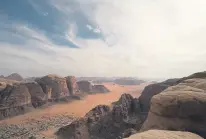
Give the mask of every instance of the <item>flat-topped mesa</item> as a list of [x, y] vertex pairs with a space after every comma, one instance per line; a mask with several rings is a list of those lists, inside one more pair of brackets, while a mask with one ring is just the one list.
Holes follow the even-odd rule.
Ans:
[[9, 117], [15, 116], [21, 114], [23, 114], [29, 111], [30, 111], [31, 108], [33, 108], [31, 104], [31, 96], [27, 87], [23, 84], [15, 84], [11, 85], [7, 85], [7, 87], [0, 92], [0, 119], [3, 119]]
[[89, 81], [83, 80], [82, 81], [78, 81], [77, 84], [80, 91], [88, 93], [106, 93], [111, 91], [104, 86], [105, 85], [99, 84], [93, 84]]
[[78, 89], [77, 81], [75, 76], [69, 76], [65, 77], [66, 79], [68, 89], [70, 93], [70, 95], [74, 95], [79, 92], [79, 87]]
[[77, 84], [80, 91], [89, 93], [92, 92], [92, 88], [93, 86], [91, 82], [86, 80], [81, 80], [83, 81], [78, 81]]
[[95, 93], [107, 93], [111, 91], [104, 86], [105, 85], [98, 84], [97, 85], [93, 85], [92, 88], [92, 92]]
[[49, 100], [57, 100], [64, 97], [70, 96], [70, 93], [67, 86], [66, 78], [60, 77], [56, 75], [51, 74], [49, 75], [48, 75], [36, 80], [36, 82], [40, 85], [47, 96]]

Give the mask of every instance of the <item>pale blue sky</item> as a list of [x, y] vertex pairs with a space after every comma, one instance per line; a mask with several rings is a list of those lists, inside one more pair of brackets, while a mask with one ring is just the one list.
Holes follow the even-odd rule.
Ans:
[[181, 77], [197, 71], [201, 71], [206, 69], [206, 63], [205, 59], [206, 51], [206, 43], [205, 39], [206, 33], [206, 1], [202, 0], [195, 1], [191, 0], [115, 0], [5, 0], [0, 2], [0, 73], [5, 75], [14, 72], [18, 72], [24, 76], [38, 76], [50, 73], [54, 73], [62, 75], [91, 76], [134, 76], [142, 78], [158, 78]]

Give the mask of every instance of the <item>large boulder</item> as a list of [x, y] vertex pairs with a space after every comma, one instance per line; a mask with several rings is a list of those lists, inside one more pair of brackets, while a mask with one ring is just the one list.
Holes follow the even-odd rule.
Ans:
[[30, 83], [25, 83], [25, 84], [28, 89], [31, 96], [31, 101], [33, 106], [36, 107], [42, 106], [42, 105], [46, 103], [48, 99], [47, 100], [47, 96], [43, 91], [41, 87], [38, 83], [34, 82]]
[[104, 86], [104, 85], [99, 84], [97, 85], [93, 85], [92, 88], [92, 92], [95, 93], [107, 93], [111, 91]]
[[136, 130], [139, 130], [142, 124], [141, 118], [138, 116], [140, 110], [136, 110], [136, 109], [140, 109], [139, 105], [139, 101], [138, 101], [128, 94], [123, 94], [118, 102], [117, 101], [111, 109], [109, 106], [104, 105], [100, 105], [96, 107], [86, 114], [84, 117], [73, 122], [71, 124], [61, 128], [58, 130], [57, 135], [59, 139], [121, 139], [130, 135], [136, 132]]
[[8, 117], [15, 116], [21, 114], [23, 114], [29, 111], [33, 108], [31, 104], [31, 96], [27, 87], [23, 84], [15, 84], [13, 85], [7, 85], [7, 87], [1, 91], [0, 92], [0, 119], [3, 119]]
[[155, 95], [159, 94], [160, 93], [169, 87], [173, 85], [175, 85], [178, 80], [179, 79], [169, 79], [165, 81], [160, 83], [151, 84], [145, 87], [143, 91], [142, 92], [141, 96], [139, 98], [140, 104], [142, 109], [142, 113], [143, 112], [147, 113], [148, 112], [150, 108], [150, 104], [151, 98]]
[[36, 81], [42, 88], [45, 93], [48, 97], [48, 99], [55, 100], [65, 97], [70, 96], [70, 95], [67, 85], [66, 79], [58, 76], [56, 75], [48, 75], [46, 76], [45, 76], [41, 78], [36, 80]]
[[68, 77], [64, 77], [66, 78], [67, 86], [71, 95], [75, 95], [75, 93], [79, 92], [79, 91], [76, 78], [73, 76], [66, 76]]
[[79, 90], [83, 92], [87, 92], [88, 93], [92, 92], [92, 88], [93, 86], [91, 82], [84, 80], [80, 81], [77, 82]]
[[[202, 83], [199, 87], [200, 82], [195, 85], [195, 83], [190, 83], [191, 79], [184, 82], [186, 83], [181, 83], [175, 86], [170, 87], [164, 91], [157, 95], [153, 96], [152, 100], [151, 101], [151, 106], [147, 119], [144, 124], [142, 128], [142, 131], [152, 129], [175, 130], [185, 131], [189, 131], [200, 135], [204, 137], [206, 137], [206, 111], [205, 113], [206, 105], [206, 95], [205, 90], [201, 89], [203, 85], [202, 85]], [[204, 85], [205, 81], [206, 80], [202, 80], [202, 82]], [[191, 86], [187, 85], [190, 84]]]
[[151, 130], [144, 132], [133, 135], [126, 139], [203, 139], [203, 138], [195, 134], [189, 132], [175, 131], [159, 130]]

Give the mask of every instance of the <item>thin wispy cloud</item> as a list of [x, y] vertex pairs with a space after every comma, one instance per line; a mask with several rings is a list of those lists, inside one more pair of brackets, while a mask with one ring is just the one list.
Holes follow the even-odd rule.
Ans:
[[[206, 11], [206, 2], [203, 0], [191, 1], [193, 0], [154, 0], [148, 0], [144, 1], [136, 0], [72, 0], [27, 0], [19, 2], [9, 0], [0, 2], [0, 57], [0, 71], [4, 74], [9, 74], [9, 72], [18, 72], [25, 76], [37, 76], [50, 73], [56, 73], [62, 75], [67, 75], [72, 74], [78, 76], [136, 76], [142, 78], [158, 78], [181, 77], [197, 71], [201, 71], [206, 69], [206, 61], [203, 59], [206, 54], [206, 43], [205, 39], [206, 31], [206, 18], [204, 18]], [[10, 5], [16, 5], [15, 7]]]

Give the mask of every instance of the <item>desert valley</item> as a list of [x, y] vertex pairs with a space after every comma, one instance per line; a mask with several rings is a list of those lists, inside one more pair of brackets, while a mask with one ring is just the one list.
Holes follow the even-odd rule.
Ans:
[[24, 79], [16, 73], [6, 77], [1, 76], [0, 107], [0, 139], [41, 139], [45, 138], [52, 139], [120, 139], [124, 138], [135, 139], [153, 139], [154, 137], [160, 139], [200, 139], [206, 137], [206, 133], [205, 120], [206, 116], [204, 111], [206, 107], [206, 96], [205, 92], [206, 80], [206, 72], [199, 72], [183, 78], [175, 79], [169, 79], [163, 82], [156, 83], [152, 82], [146, 82], [131, 78], [120, 78], [121, 82], [116, 83], [116, 79], [112, 81], [98, 81], [84, 78], [79, 79], [73, 76], [62, 77], [55, 75], [47, 75], [43, 77], [32, 78], [32, 80]]
[[0, 139], [206, 139], [206, 39], [206, 0], [0, 0]]
[[[98, 105], [110, 105], [114, 102], [118, 100], [122, 94], [126, 93], [130, 94], [135, 97], [139, 96], [141, 92], [148, 83], [139, 80], [131, 79], [124, 79], [124, 78], [112, 81], [102, 81], [102, 78], [92, 79], [88, 77], [84, 78], [77, 79], [71, 75], [69, 80], [64, 81], [60, 84], [54, 80], [59, 80], [60, 77], [56, 75], [49, 75], [42, 78], [48, 77], [52, 79], [55, 84], [46, 84], [52, 89], [61, 89], [56, 91], [62, 92], [66, 90], [68, 94], [62, 97], [58, 98], [53, 98], [52, 94], [43, 91], [43, 87], [38, 86], [39, 83], [35, 82], [36, 78], [23, 79], [19, 74], [15, 73], [10, 75], [6, 77], [1, 76], [0, 80], [1, 86], [1, 106], [2, 106], [9, 102], [8, 107], [1, 107], [1, 112], [0, 131], [1, 138], [27, 138], [35, 136], [35, 137], [40, 138], [46, 137], [47, 138], [53, 138], [57, 137], [54, 134], [60, 127], [68, 124], [77, 118], [82, 117], [91, 109]], [[22, 85], [26, 85], [30, 94], [32, 91], [31, 97], [26, 96], [27, 92], [23, 89]], [[15, 90], [8, 90], [13, 86], [19, 88]], [[6, 93], [11, 93], [10, 96], [6, 96], [5, 92]], [[66, 88], [70, 86], [70, 89], [65, 89], [65, 85]], [[19, 102], [24, 100], [25, 102], [19, 103]], [[27, 105], [31, 102], [31, 106]], [[95, 82], [94, 85], [90, 82]], [[25, 105], [26, 102], [29, 102], [29, 103]], [[120, 85], [118, 81], [121, 81]], [[17, 103], [13, 105], [13, 103]]]

